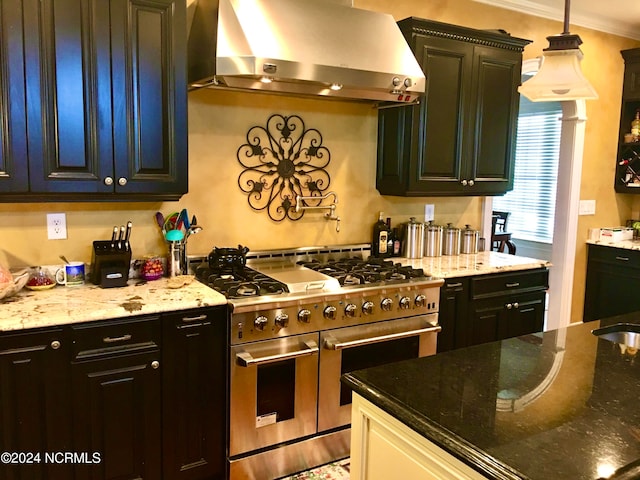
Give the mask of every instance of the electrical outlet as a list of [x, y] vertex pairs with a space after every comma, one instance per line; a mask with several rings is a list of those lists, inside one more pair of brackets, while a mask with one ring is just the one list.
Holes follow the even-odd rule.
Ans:
[[66, 217], [66, 213], [52, 213], [47, 215], [47, 223], [48, 239], [67, 239]]
[[425, 204], [425, 222], [428, 222], [434, 220], [434, 214], [435, 208], [434, 204]]

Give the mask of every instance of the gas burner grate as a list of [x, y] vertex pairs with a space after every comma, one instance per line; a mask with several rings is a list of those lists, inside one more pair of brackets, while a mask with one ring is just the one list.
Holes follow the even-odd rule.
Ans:
[[422, 268], [414, 268], [410, 266], [403, 266], [399, 263], [395, 263], [391, 260], [372, 257], [365, 259], [357, 257], [343, 258], [321, 262], [316, 259], [297, 262], [298, 264], [317, 271], [324, 274], [337, 278], [341, 285], [348, 286], [353, 285], [370, 284], [385, 281], [401, 281], [413, 278], [422, 278], [426, 276]]
[[213, 269], [203, 264], [196, 269], [196, 278], [210, 287], [221, 293], [227, 298], [236, 299], [250, 297], [256, 297], [264, 295], [275, 295], [287, 293], [288, 289], [286, 285], [271, 278], [250, 268], [246, 267], [240, 270], [219, 270]]

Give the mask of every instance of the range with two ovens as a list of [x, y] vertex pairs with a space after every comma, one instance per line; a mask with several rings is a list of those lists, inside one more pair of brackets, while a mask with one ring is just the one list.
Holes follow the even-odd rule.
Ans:
[[197, 278], [225, 295], [230, 303], [228, 447], [229, 479], [234, 480], [245, 479], [270, 480], [349, 456], [351, 391], [340, 383], [340, 376], [347, 372], [391, 362], [435, 354], [437, 341], [439, 288], [444, 281], [430, 277], [420, 269], [403, 266], [392, 259], [371, 258], [369, 244], [335, 247], [253, 252], [240, 246], [236, 249], [213, 249], [206, 263], [195, 268]]

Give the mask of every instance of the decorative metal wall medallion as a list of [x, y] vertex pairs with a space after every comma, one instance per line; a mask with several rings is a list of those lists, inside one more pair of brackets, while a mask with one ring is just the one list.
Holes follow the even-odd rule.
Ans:
[[[240, 146], [237, 152], [237, 159], [244, 169], [238, 178], [238, 185], [243, 192], [248, 194], [248, 204], [255, 210], [266, 210], [270, 218], [276, 221], [281, 221], [285, 219], [298, 220], [304, 215], [304, 210], [296, 211], [296, 197], [321, 197], [330, 185], [330, 177], [325, 168], [329, 165], [331, 157], [329, 150], [322, 144], [323, 140], [321, 133], [316, 129], [305, 129], [304, 121], [298, 115], [286, 116], [272, 114], [267, 121], [266, 127], [254, 126], [246, 134], [246, 143]], [[320, 206], [323, 198], [302, 200], [302, 206]]]

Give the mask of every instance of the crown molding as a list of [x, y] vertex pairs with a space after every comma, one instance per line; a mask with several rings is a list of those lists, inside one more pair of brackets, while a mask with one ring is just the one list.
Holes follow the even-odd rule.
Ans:
[[[577, 8], [572, 6], [570, 17], [570, 24], [620, 36], [637, 40], [640, 40], [640, 29], [637, 22], [624, 21], [625, 16], [621, 14], [620, 18], [608, 18], [601, 15], [591, 14], [580, 12]], [[559, 6], [562, 8], [553, 7], [539, 2], [527, 0], [473, 0], [477, 2], [499, 7], [544, 18], [563, 22], [564, 18], [564, 5]]]

